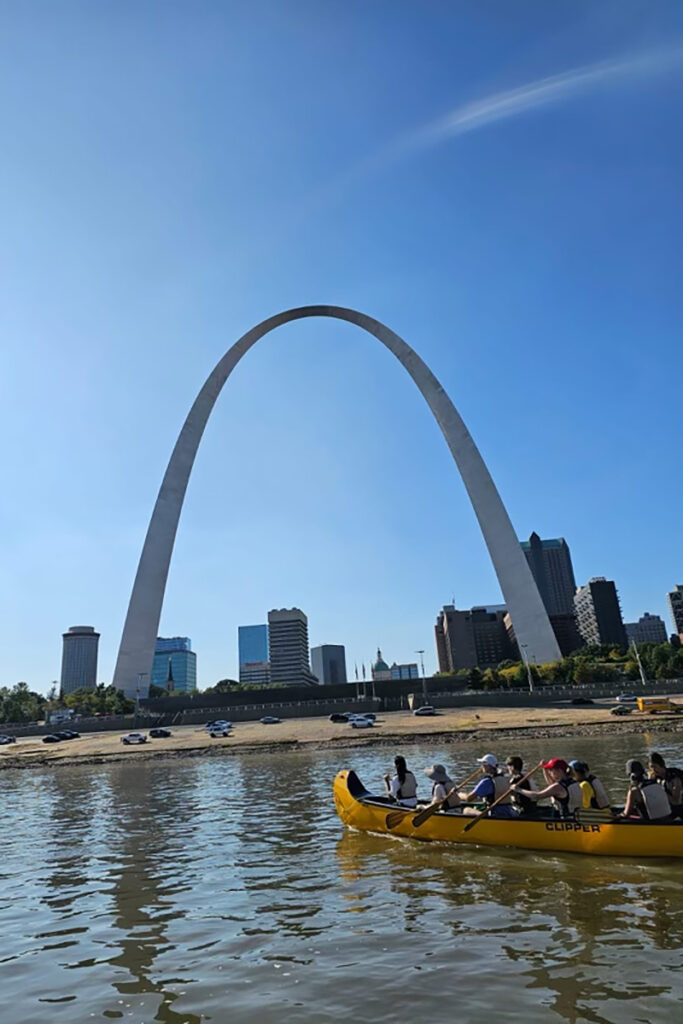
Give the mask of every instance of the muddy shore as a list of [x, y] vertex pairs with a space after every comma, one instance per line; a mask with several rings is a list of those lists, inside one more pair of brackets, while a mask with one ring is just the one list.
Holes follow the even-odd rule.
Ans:
[[353, 730], [349, 725], [332, 723], [325, 718], [287, 719], [278, 724], [265, 725], [258, 722], [238, 723], [227, 738], [213, 739], [201, 727], [187, 726], [173, 729], [170, 739], [150, 740], [144, 745], [124, 746], [119, 732], [88, 733], [79, 739], [48, 745], [35, 737], [19, 739], [16, 744], [0, 747], [0, 769], [25, 769], [165, 758], [219, 756], [276, 751], [337, 748], [341, 750], [408, 744], [430, 737], [436, 744], [469, 743], [490, 746], [498, 742], [528, 739], [551, 739], [630, 734], [683, 732], [683, 715], [644, 715], [636, 712], [624, 717], [611, 716], [609, 706], [594, 705], [587, 707], [562, 707], [530, 709], [447, 709], [433, 717], [417, 718], [404, 711], [381, 714], [372, 730]]

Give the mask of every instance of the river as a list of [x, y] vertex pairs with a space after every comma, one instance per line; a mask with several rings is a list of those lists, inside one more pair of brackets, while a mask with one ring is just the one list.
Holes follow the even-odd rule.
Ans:
[[[334, 811], [330, 784], [339, 767], [354, 767], [370, 788], [378, 788], [393, 759], [391, 749], [232, 756], [1, 772], [0, 777], [0, 1020], [5, 1024], [83, 1024], [92, 1020], [172, 1024], [270, 1022], [466, 1022], [673, 1022], [683, 1015], [683, 867], [679, 861], [650, 862], [426, 844], [345, 831]], [[624, 761], [654, 748], [674, 763], [683, 761], [680, 736], [579, 739], [549, 750], [550, 741], [527, 741], [497, 754], [521, 753], [529, 764], [551, 755], [584, 757], [610, 784], [613, 801], [624, 795]], [[414, 769], [441, 760], [457, 778], [467, 775], [478, 752], [469, 746], [421, 744], [401, 749]]]

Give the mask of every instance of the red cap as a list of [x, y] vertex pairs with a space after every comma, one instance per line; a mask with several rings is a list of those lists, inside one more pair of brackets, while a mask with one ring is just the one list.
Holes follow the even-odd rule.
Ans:
[[566, 773], [568, 769], [568, 765], [566, 761], [560, 758], [551, 758], [551, 759], [543, 763], [542, 767], [545, 769], [555, 769], [565, 771]]

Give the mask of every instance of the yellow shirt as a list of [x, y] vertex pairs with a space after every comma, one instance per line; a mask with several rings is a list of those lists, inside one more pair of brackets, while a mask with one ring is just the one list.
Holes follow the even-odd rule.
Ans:
[[579, 783], [582, 793], [582, 806], [589, 809], [592, 805], [592, 798], [595, 797], [595, 792], [593, 786], [587, 779]]

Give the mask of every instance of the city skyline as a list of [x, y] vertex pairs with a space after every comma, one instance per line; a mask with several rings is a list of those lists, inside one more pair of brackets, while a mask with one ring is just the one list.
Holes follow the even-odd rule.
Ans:
[[[366, 310], [414, 343], [462, 412], [503, 496], [517, 535], [566, 536], [578, 581], [600, 574], [617, 582], [625, 621], [636, 622], [646, 609], [670, 623], [665, 596], [682, 577], [672, 439], [678, 435], [678, 361], [682, 145], [675, 130], [683, 83], [676, 47], [683, 36], [683, 10], [668, 6], [657, 23], [540, 6], [488, 21], [478, 10], [335, 9], [324, 21], [275, 8], [264, 25], [252, 11], [187, 20], [169, 8], [162, 47], [153, 13], [142, 11], [132, 37], [123, 12], [111, 7], [96, 13], [78, 2], [59, 17], [8, 15], [3, 84], [16, 101], [5, 110], [7, 158], [1, 168], [4, 366], [0, 412], [4, 434], [7, 490], [0, 526], [4, 580], [0, 609], [12, 642], [3, 664], [3, 683], [24, 679], [43, 693], [59, 674], [59, 636], [70, 622], [93, 622], [101, 633], [98, 679], [110, 682], [132, 575], [168, 448], [205, 373], [233, 338], [268, 313], [307, 301], [338, 302]], [[368, 662], [378, 643], [406, 663], [424, 648], [428, 671], [436, 665], [431, 631], [435, 609], [452, 600], [462, 609], [502, 601], [477, 525], [427, 411], [387, 355], [337, 324], [292, 324], [239, 365], [240, 389], [208, 427], [185, 509], [159, 633], [189, 633], [201, 655], [201, 685], [237, 671], [237, 639], [224, 624], [260, 621], [259, 610], [280, 603], [308, 609], [314, 645], [339, 637], [350, 664]], [[255, 80], [240, 59], [242, 40], [259, 37], [263, 67]], [[388, 12], [395, 31], [392, 48], [383, 46]], [[287, 95], [287, 131], [283, 133], [281, 98]], [[666, 479], [669, 501], [653, 500]]]

